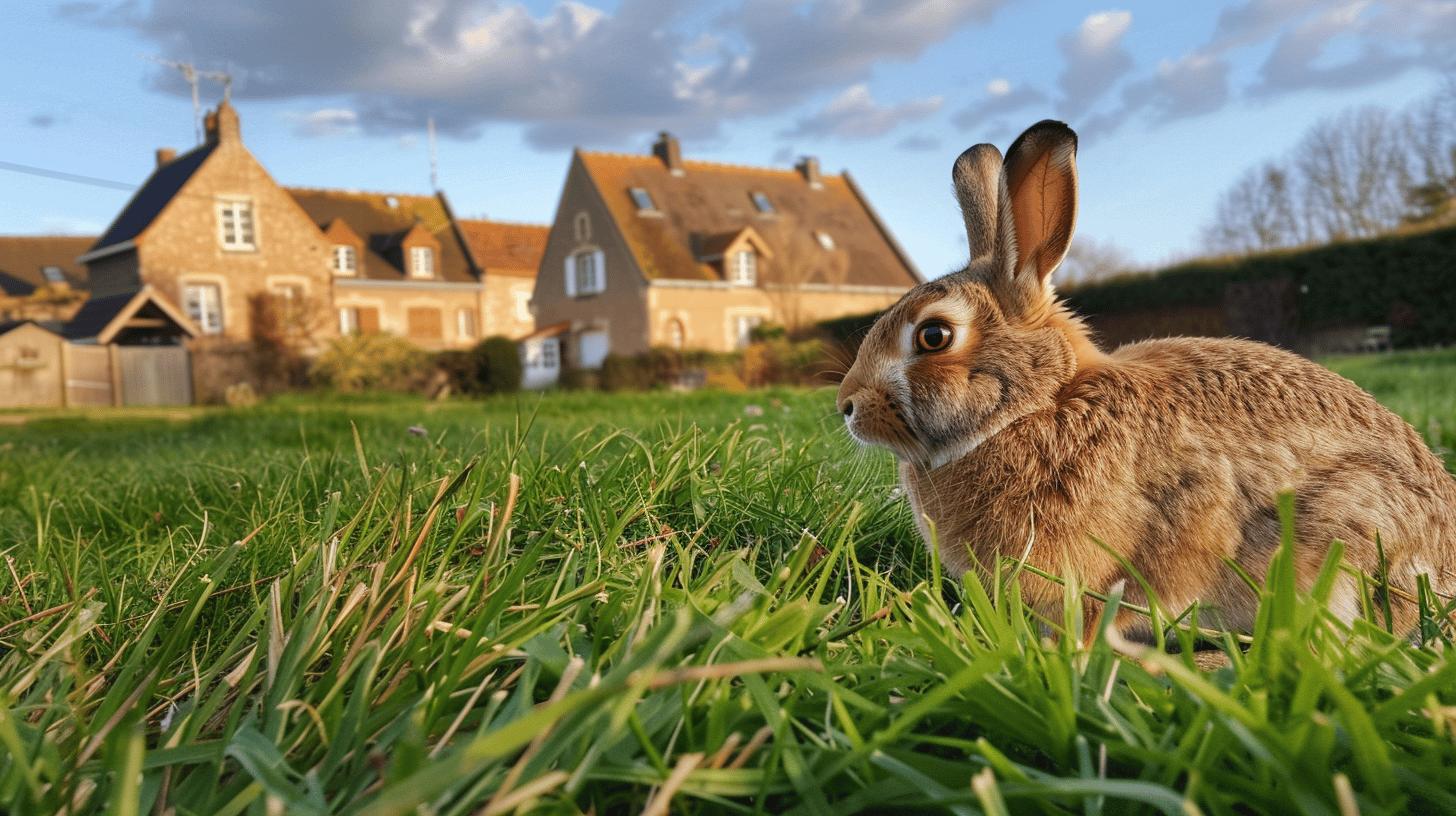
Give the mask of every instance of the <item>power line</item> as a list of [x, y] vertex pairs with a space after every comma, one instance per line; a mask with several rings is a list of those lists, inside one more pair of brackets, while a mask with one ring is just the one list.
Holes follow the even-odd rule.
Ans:
[[137, 189], [137, 185], [95, 177], [53, 170], [45, 168], [0, 160], [0, 170], [35, 176], [48, 178], [99, 187], [131, 192]]

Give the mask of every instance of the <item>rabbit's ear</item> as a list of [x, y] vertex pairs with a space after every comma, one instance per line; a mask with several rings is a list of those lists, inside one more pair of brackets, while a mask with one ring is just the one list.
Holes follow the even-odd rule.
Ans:
[[1030, 273], [1040, 289], [1066, 255], [1073, 233], [1076, 212], [1077, 194], [1076, 156], [1077, 136], [1066, 124], [1052, 120], [1044, 120], [1030, 127], [1012, 143], [1005, 160], [1005, 176], [1010, 198], [1015, 244], [1013, 266], [1015, 278]]
[[995, 255], [1003, 243], [1001, 234], [1004, 225], [1000, 214], [1007, 196], [1002, 167], [1002, 157], [995, 145], [979, 144], [969, 148], [958, 157], [953, 167], [952, 177], [956, 195], [965, 223], [972, 261]]

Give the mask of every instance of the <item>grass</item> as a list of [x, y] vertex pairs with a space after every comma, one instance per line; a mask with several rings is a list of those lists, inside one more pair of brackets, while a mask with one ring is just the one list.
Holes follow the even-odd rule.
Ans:
[[[853, 812], [1318, 814], [1456, 812], [1456, 673], [1447, 630], [1434, 613], [1415, 643], [1386, 631], [1378, 604], [1349, 628], [1322, 611], [1328, 582], [1296, 592], [1285, 553], [1267, 577], [1254, 645], [1217, 673], [1197, 671], [1189, 655], [1099, 639], [1088, 645], [1028, 616], [1007, 576], [958, 584], [940, 576], [894, 488], [893, 463], [846, 442], [826, 391], [740, 394], [556, 395], [470, 403], [294, 398], [250, 409], [27, 416], [28, 425], [0, 428], [0, 807], [5, 813], [356, 814]], [[1456, 354], [1434, 353], [1332, 363], [1420, 423], [1434, 444], [1449, 446], [1456, 413]]]

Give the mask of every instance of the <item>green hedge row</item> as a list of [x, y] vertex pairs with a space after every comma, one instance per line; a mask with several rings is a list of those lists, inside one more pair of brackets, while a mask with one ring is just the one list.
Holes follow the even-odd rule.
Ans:
[[1232, 283], [1288, 279], [1296, 293], [1299, 332], [1346, 325], [1392, 324], [1400, 345], [1421, 345], [1456, 341], [1456, 228], [1450, 228], [1259, 255], [1238, 259], [1188, 262], [1150, 275], [1132, 276], [1068, 290], [1062, 295], [1077, 312], [1091, 316], [1222, 304], [1226, 287]]

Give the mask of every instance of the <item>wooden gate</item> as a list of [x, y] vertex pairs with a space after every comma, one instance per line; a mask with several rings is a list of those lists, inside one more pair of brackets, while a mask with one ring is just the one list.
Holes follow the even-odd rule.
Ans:
[[63, 345], [65, 377], [65, 405], [73, 407], [110, 406], [114, 403], [110, 350], [104, 346], [86, 345], [67, 343]]
[[113, 346], [116, 354], [115, 362], [118, 366], [123, 405], [185, 405], [192, 403], [192, 387], [189, 356], [187, 349], [177, 346]]

